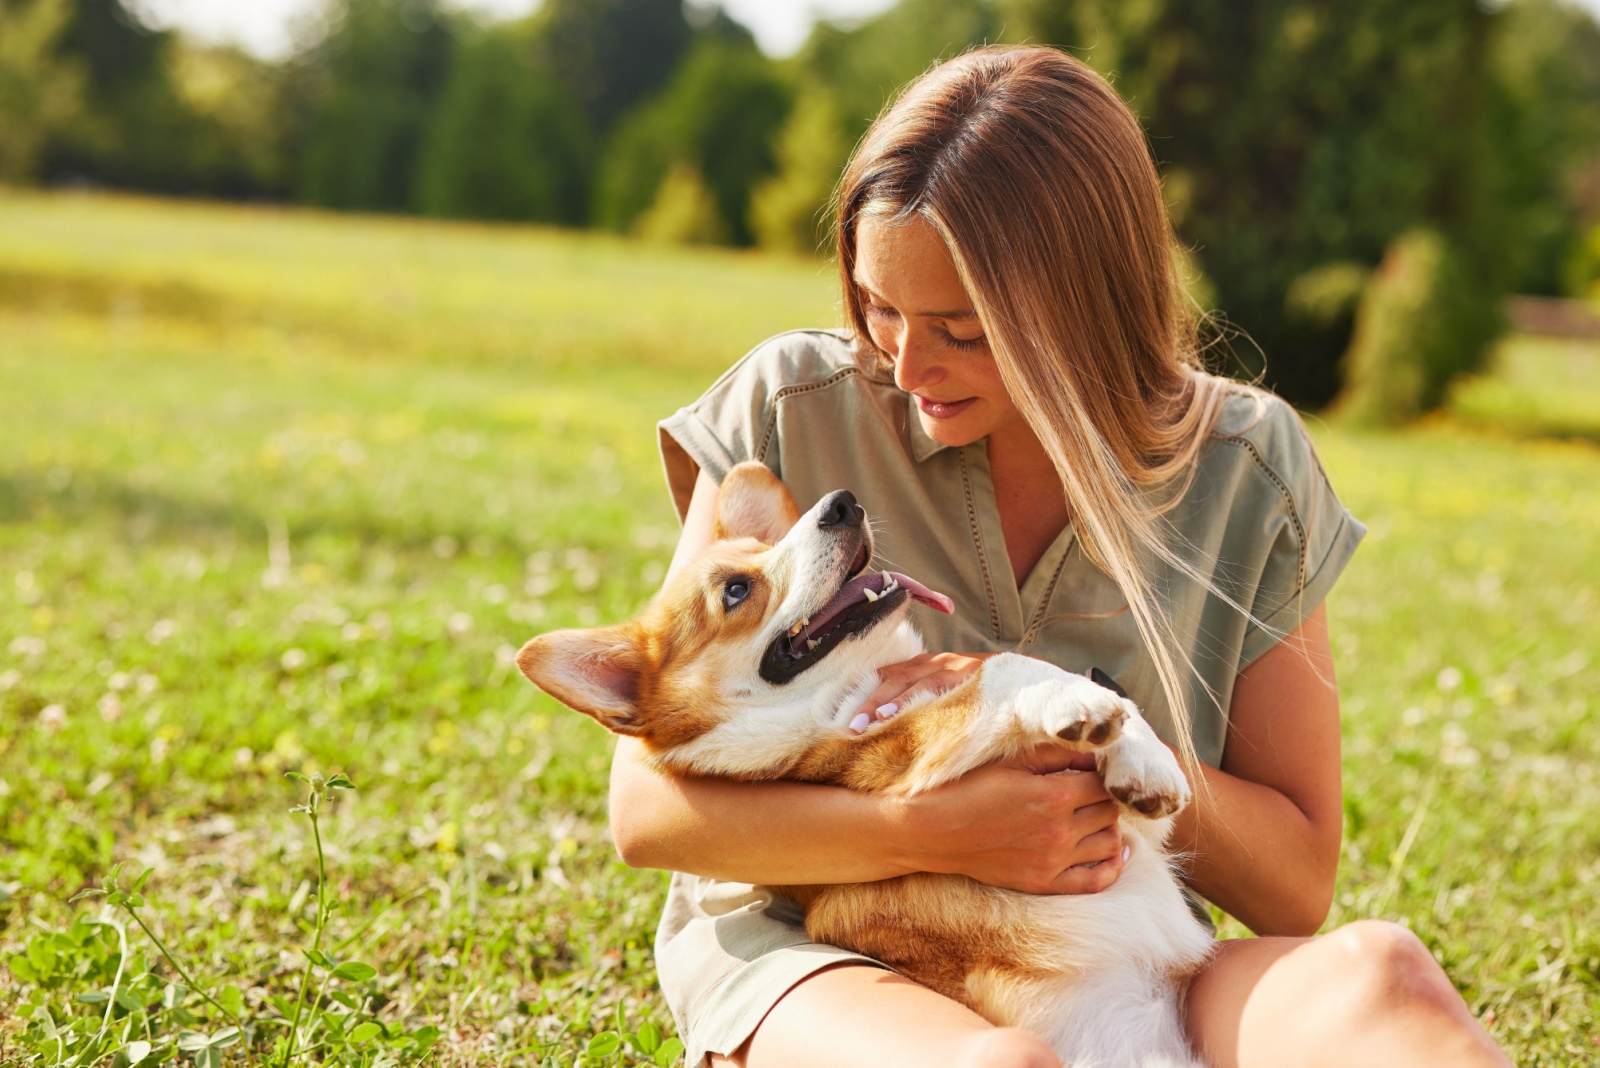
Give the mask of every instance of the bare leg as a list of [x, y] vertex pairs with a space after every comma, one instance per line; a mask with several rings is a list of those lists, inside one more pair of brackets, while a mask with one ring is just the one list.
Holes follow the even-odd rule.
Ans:
[[811, 1068], [819, 1063], [841, 1068], [945, 1068], [1060, 1068], [1060, 1061], [1042, 1040], [1019, 1030], [996, 1028], [963, 1006], [896, 974], [870, 966], [843, 965], [815, 973], [789, 991], [770, 1011], [753, 1036], [732, 1058], [712, 1057], [715, 1068]]
[[1408, 929], [1389, 923], [1362, 920], [1314, 939], [1262, 938], [1220, 943], [1210, 965], [1191, 983], [1186, 1006], [1188, 1030], [1197, 1050], [1217, 1068], [1251, 1068], [1280, 1065], [1388, 1068], [1507, 1066], [1511, 1063], [1489, 1038], [1422, 943]]

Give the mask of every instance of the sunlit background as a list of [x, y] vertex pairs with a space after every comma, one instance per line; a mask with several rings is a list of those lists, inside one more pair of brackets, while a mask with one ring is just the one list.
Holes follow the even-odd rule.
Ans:
[[[1412, 926], [1519, 1065], [1592, 1065], [1600, 1055], [1600, 242], [1600, 31], [1593, 0], [828, 0], [543, 0], [0, 0], [0, 1064], [221, 1064], [670, 1065], [678, 1054], [649, 949], [663, 880], [614, 859], [604, 813], [609, 736], [527, 685], [513, 655], [533, 632], [626, 620], [658, 587], [679, 528], [661, 481], [654, 427], [767, 335], [839, 322], [823, 209], [848, 152], [893, 91], [937, 60], [985, 42], [1055, 43], [1107, 74], [1145, 123], [1217, 369], [1259, 378], [1300, 406], [1340, 498], [1371, 531], [1328, 604], [1344, 712], [1345, 841], [1330, 925], [1373, 916]], [[309, 820], [310, 784], [284, 776], [342, 770], [355, 782]]]

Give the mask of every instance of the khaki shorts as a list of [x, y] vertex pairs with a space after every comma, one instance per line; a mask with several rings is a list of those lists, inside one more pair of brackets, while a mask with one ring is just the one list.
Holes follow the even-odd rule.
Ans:
[[696, 1068], [712, 1053], [731, 1054], [745, 1042], [780, 998], [801, 980], [824, 968], [851, 961], [887, 968], [869, 957], [809, 940], [802, 925], [804, 916], [796, 903], [765, 888], [674, 873], [656, 941], [655, 954], [660, 983], [686, 1048], [685, 1066]]

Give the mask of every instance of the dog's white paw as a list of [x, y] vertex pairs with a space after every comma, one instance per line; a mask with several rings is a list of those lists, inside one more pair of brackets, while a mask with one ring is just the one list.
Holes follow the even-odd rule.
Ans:
[[1024, 707], [1023, 719], [1040, 742], [1062, 740], [1086, 750], [1102, 748], [1117, 740], [1130, 714], [1138, 715], [1133, 705], [1110, 691], [1079, 677], [1063, 674], [1058, 677], [1029, 687], [1021, 703]]
[[1187, 806], [1191, 797], [1191, 788], [1175, 756], [1152, 736], [1149, 740], [1126, 736], [1115, 745], [1105, 750], [1100, 763], [1100, 770], [1108, 792], [1129, 810], [1153, 819], [1172, 816]]

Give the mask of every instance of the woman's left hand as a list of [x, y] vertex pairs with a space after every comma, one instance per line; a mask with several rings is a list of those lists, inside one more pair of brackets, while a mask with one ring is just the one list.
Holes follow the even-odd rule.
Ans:
[[851, 720], [851, 729], [859, 735], [875, 722], [893, 718], [907, 698], [926, 692], [941, 692], [955, 688], [975, 674], [984, 661], [997, 653], [925, 653], [906, 661], [884, 667], [879, 672], [881, 682]]

